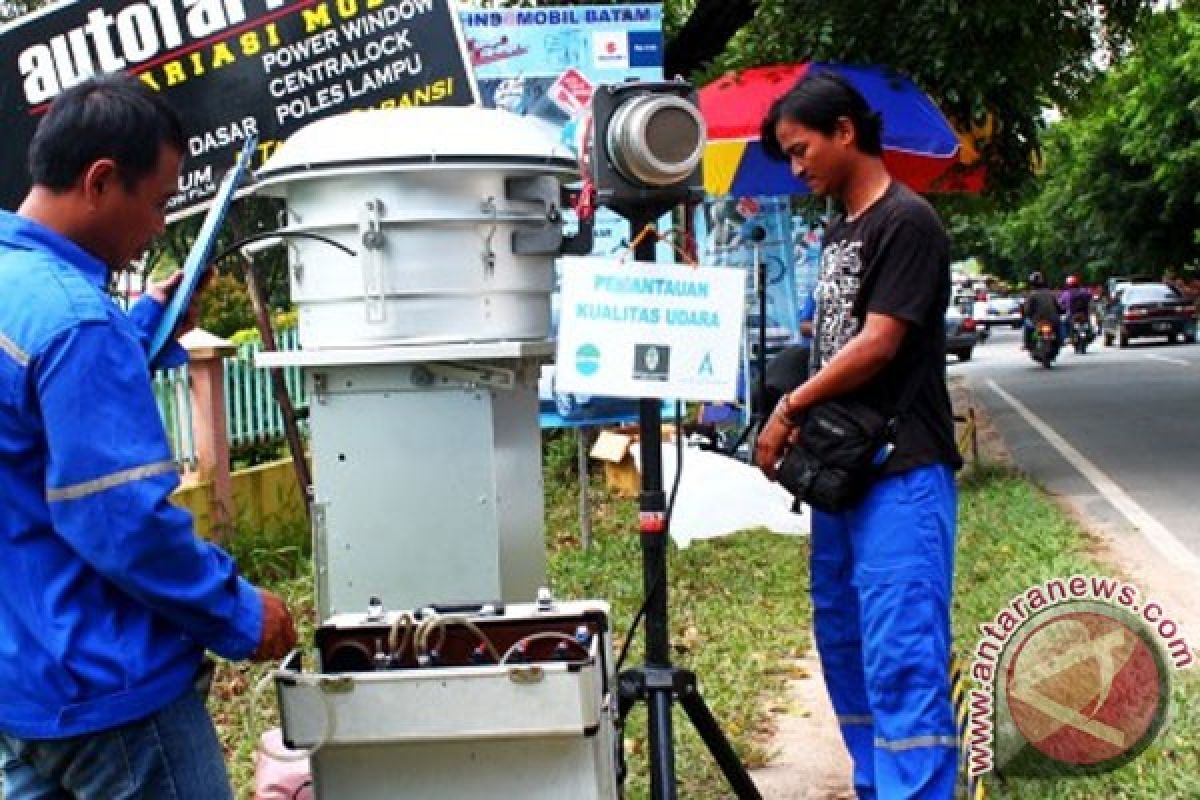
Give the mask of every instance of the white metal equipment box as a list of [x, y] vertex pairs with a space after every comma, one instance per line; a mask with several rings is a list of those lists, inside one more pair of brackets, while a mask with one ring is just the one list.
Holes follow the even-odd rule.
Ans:
[[[392, 612], [372, 620], [361, 614], [336, 616], [317, 633], [324, 670], [306, 673], [294, 657], [275, 673], [284, 737], [290, 748], [317, 748], [312, 760], [315, 794], [322, 800], [494, 800], [499, 797], [538, 800], [616, 800], [616, 700], [606, 605], [592, 601], [538, 607], [531, 604], [513, 605], [490, 614], [465, 616], [502, 652], [510, 655], [508, 663], [466, 663], [478, 634], [455, 622], [448, 622], [441, 642], [444, 665], [416, 667], [416, 645], [386, 665], [367, 671], [333, 672], [327, 666], [382, 665], [384, 643], [401, 612]], [[345, 652], [362, 654], [369, 662], [346, 660]], [[569, 630], [583, 644], [568, 648]]]

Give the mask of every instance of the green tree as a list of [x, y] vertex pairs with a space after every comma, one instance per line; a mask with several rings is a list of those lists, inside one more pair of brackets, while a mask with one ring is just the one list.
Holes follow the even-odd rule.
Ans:
[[1200, 14], [1187, 8], [1157, 15], [1148, 21], [1132, 51], [1104, 77], [1077, 113], [1054, 126], [1047, 137], [1045, 168], [1023, 206], [991, 224], [990, 233], [1006, 260], [1046, 270], [1054, 280], [1068, 271], [1082, 271], [1091, 280], [1128, 273], [1156, 275], [1196, 263], [1200, 231], [1200, 210], [1196, 204], [1200, 185], [1200, 32]]
[[255, 327], [255, 319], [251, 303], [243, 283], [231, 274], [223, 273], [216, 276], [201, 296], [198, 326], [216, 335], [227, 338], [239, 331]]

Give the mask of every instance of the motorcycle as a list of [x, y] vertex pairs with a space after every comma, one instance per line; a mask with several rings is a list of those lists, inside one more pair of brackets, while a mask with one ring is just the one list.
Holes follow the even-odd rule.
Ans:
[[1087, 348], [1094, 340], [1096, 335], [1086, 313], [1076, 313], [1072, 319], [1070, 332], [1071, 342], [1077, 354], [1084, 354]]
[[1059, 335], [1054, 324], [1046, 320], [1038, 323], [1034, 330], [1032, 347], [1030, 351], [1032, 358], [1037, 362], [1042, 364], [1045, 368], [1049, 369], [1059, 353], [1060, 348]]

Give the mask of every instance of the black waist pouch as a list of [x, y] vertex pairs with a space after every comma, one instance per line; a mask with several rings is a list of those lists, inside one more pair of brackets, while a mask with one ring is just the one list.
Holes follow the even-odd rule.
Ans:
[[859, 504], [878, 475], [892, 449], [893, 422], [868, 405], [856, 401], [836, 400], [815, 406], [807, 412], [800, 426], [801, 442], [787, 452], [777, 472], [778, 481], [800, 501], [822, 511], [836, 513], [852, 509]]

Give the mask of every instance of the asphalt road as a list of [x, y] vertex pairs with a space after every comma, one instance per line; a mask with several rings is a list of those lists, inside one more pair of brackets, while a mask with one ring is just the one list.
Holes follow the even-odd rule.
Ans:
[[1104, 347], [1098, 339], [1084, 356], [1064, 351], [1051, 370], [1044, 369], [1020, 349], [1019, 331], [994, 330], [988, 342], [977, 347], [972, 361], [959, 364], [949, 357], [949, 374], [965, 376], [977, 402], [983, 405], [1002, 435], [1018, 465], [1054, 493], [1068, 497], [1090, 522], [1114, 531], [1138, 531], [1174, 564], [1200, 570], [1200, 387], [1200, 345], [1167, 345], [1164, 340], [1135, 341], [1128, 349]]

